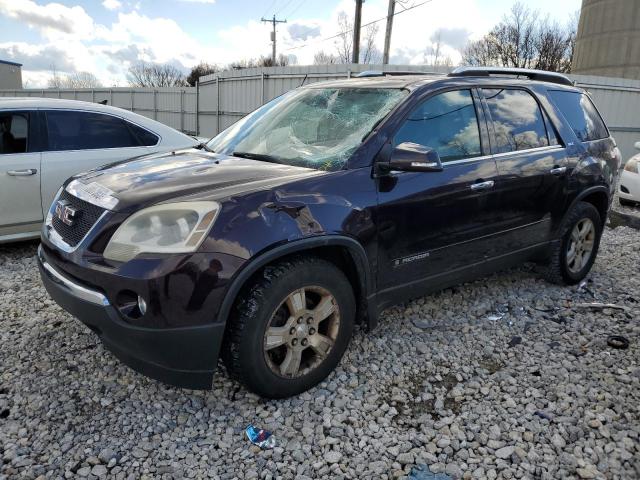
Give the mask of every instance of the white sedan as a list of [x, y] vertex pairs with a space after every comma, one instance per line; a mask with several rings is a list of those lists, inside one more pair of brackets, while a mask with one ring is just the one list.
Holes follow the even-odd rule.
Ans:
[[0, 98], [0, 243], [39, 237], [42, 220], [60, 185], [72, 175], [103, 165], [150, 153], [190, 147], [199, 144], [197, 140], [163, 124], [123, 109], [87, 102], [40, 98]]
[[[640, 204], [640, 154], [636, 154], [627, 161], [620, 177], [618, 191], [619, 200], [622, 205], [629, 205]], [[640, 142], [635, 142], [635, 148], [640, 150]]]

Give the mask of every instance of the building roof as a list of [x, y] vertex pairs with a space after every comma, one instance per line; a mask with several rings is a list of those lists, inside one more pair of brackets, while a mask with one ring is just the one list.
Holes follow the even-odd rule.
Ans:
[[16, 66], [21, 67], [22, 65], [22, 64], [10, 61], [0, 59], [0, 64], [4, 64]]

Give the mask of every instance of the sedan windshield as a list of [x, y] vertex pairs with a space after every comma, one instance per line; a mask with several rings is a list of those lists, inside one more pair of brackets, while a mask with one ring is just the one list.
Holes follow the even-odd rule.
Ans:
[[217, 153], [324, 170], [337, 170], [342, 168], [349, 157], [377, 124], [390, 112], [408, 92], [398, 89], [372, 88], [306, 88], [292, 91], [270, 102], [242, 119], [209, 141], [206, 146]]

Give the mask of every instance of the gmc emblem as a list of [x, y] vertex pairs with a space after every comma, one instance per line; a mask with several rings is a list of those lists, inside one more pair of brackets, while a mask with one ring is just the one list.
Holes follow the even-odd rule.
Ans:
[[78, 213], [76, 209], [69, 205], [69, 202], [65, 200], [60, 200], [56, 203], [55, 212], [57, 218], [61, 220], [65, 225], [72, 226], [76, 217]]

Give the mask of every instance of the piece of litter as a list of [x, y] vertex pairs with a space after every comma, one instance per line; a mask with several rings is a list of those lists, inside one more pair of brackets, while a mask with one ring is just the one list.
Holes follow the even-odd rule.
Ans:
[[513, 347], [522, 343], [522, 338], [519, 336], [513, 336], [510, 341], [508, 345], [509, 347]]
[[546, 420], [552, 421], [553, 419], [553, 417], [549, 414], [543, 411], [537, 411], [533, 414], [543, 419], [548, 419]]
[[627, 338], [619, 335], [612, 335], [607, 338], [607, 345], [615, 349], [623, 349], [623, 350], [628, 348], [630, 343]]
[[436, 474], [431, 472], [428, 466], [423, 464], [416, 464], [412, 469], [406, 480], [451, 480], [451, 478], [448, 474], [440, 473]]
[[615, 309], [624, 311], [628, 311], [629, 307], [624, 306], [615, 304], [605, 303], [594, 302], [590, 303], [582, 303], [573, 305], [576, 308], [585, 308], [597, 310], [610, 309]]
[[248, 439], [255, 445], [256, 445], [262, 449], [273, 449], [276, 445], [275, 437], [270, 432], [263, 429], [260, 429], [252, 425], [246, 427], [245, 433]]
[[501, 319], [506, 315], [503, 313], [498, 313], [496, 314], [490, 315], [486, 318], [491, 321], [496, 321]]

